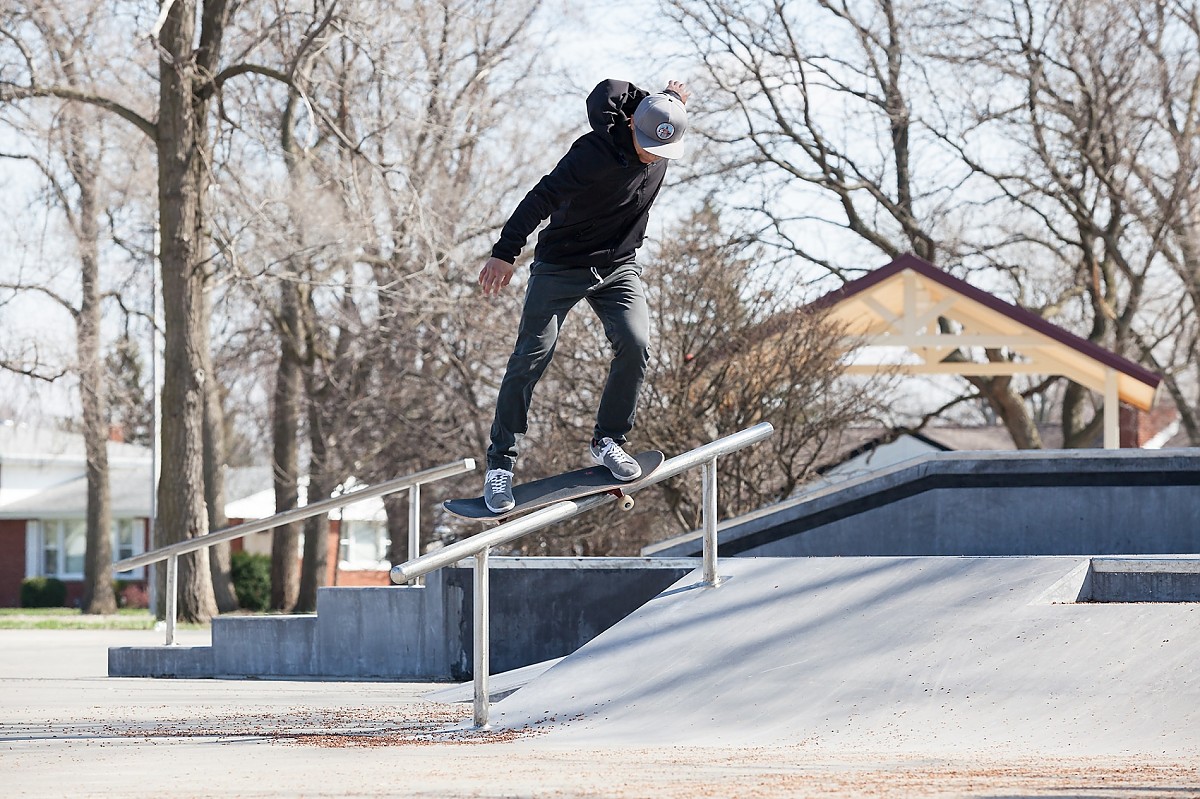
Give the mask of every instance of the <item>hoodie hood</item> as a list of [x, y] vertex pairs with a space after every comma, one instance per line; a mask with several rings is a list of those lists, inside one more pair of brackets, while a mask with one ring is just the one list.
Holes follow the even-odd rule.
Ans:
[[625, 156], [637, 154], [633, 142], [630, 121], [640, 103], [649, 93], [628, 82], [609, 79], [598, 84], [588, 96], [586, 104], [589, 123], [593, 131], [599, 134]]

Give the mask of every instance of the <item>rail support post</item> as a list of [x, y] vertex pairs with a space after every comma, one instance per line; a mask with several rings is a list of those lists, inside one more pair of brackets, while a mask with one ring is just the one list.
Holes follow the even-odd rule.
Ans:
[[[421, 487], [419, 483], [410, 487], [408, 499], [409, 510], [408, 543], [408, 559], [412, 560], [420, 555], [420, 537], [419, 533], [420, 519]], [[424, 586], [424, 576], [413, 579], [408, 585], [415, 586]]]
[[176, 553], [167, 558], [165, 594], [165, 645], [175, 645], [175, 636], [178, 601], [178, 583], [179, 557]]
[[703, 583], [715, 587], [720, 583], [717, 573], [717, 487], [716, 456], [702, 464], [703, 495], [702, 499], [703, 543]]
[[490, 640], [489, 629], [490, 610], [489, 605], [489, 569], [488, 560], [490, 547], [485, 547], [475, 554], [474, 583], [474, 722], [476, 729], [486, 729], [489, 722], [489, 675], [490, 661], [489, 644]]

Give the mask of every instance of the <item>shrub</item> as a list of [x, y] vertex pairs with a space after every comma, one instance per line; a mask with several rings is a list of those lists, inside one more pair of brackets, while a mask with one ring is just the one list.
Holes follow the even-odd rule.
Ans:
[[118, 606], [122, 608], [141, 609], [147, 609], [149, 605], [147, 588], [142, 584], [123, 580], [114, 580], [114, 590], [117, 600]]
[[27, 608], [58, 607], [64, 607], [66, 603], [67, 587], [63, 581], [52, 577], [33, 577], [22, 580], [20, 592], [21, 606]]
[[269, 608], [271, 591], [270, 576], [270, 559], [267, 555], [236, 551], [231, 555], [231, 570], [234, 587], [239, 603], [244, 610], [265, 611]]

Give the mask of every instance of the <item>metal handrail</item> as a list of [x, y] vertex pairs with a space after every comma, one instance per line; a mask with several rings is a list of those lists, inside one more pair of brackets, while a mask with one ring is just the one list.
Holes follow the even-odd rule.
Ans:
[[[576, 500], [563, 501], [395, 566], [389, 571], [392, 583], [403, 584], [472, 556], [475, 560], [474, 601], [474, 720], [477, 728], [486, 728], [488, 721], [489, 633], [488, 558], [491, 548], [510, 543], [526, 535], [615, 500], [614, 495], [603, 493]], [[717, 492], [716, 459], [770, 437], [774, 431], [772, 424], [764, 422], [666, 460], [652, 475], [629, 490], [631, 494], [701, 465], [703, 472], [702, 518], [703, 522], [703, 583], [711, 587], [719, 585], [717, 573]]]
[[166, 645], [173, 645], [177, 612], [178, 557], [183, 555], [251, 534], [272, 529], [330, 511], [406, 489], [410, 490], [409, 535], [409, 552], [417, 551], [419, 543], [419, 509], [421, 485], [474, 470], [476, 465], [474, 459], [466, 458], [409, 475], [358, 489], [302, 507], [287, 510], [266, 518], [247, 522], [194, 538], [184, 540], [113, 563], [112, 570], [116, 573], [167, 560], [166, 611]]

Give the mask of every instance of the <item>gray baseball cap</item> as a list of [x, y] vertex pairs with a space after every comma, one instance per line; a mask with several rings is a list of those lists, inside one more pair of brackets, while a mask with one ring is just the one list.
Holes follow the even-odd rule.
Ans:
[[685, 145], [682, 140], [688, 126], [685, 106], [675, 95], [666, 93], [649, 94], [639, 104], [633, 115], [633, 131], [639, 145], [648, 152], [667, 159], [676, 159], [685, 155]]

